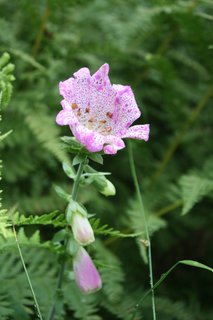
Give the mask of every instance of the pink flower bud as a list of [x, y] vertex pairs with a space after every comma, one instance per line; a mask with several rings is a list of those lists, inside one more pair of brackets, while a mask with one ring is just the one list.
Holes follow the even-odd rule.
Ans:
[[77, 253], [74, 258], [73, 263], [73, 265], [75, 280], [78, 286], [81, 290], [82, 292], [87, 294], [90, 293], [97, 291], [102, 288], [102, 283], [101, 278], [92, 260], [86, 250], [82, 247], [80, 247]]
[[87, 218], [81, 214], [77, 213], [75, 213], [74, 215], [73, 213], [72, 221], [71, 226], [72, 224], [72, 229], [74, 237], [77, 242], [82, 245], [87, 245], [95, 241], [94, 234], [93, 230]]

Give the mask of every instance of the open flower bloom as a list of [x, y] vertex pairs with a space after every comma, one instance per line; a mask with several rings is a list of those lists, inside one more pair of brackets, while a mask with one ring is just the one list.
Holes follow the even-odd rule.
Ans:
[[72, 227], [73, 235], [75, 239], [79, 244], [83, 245], [87, 245], [95, 241], [94, 234], [93, 230], [89, 222], [87, 217], [85, 217], [81, 214], [77, 213], [74, 213], [72, 219], [71, 225]]
[[102, 285], [101, 277], [100, 276], [92, 260], [86, 250], [82, 247], [80, 247], [77, 253], [74, 258], [73, 263], [73, 267], [75, 279], [76, 283], [83, 293], [91, 293], [101, 289]]
[[72, 77], [59, 84], [60, 93], [64, 98], [61, 102], [63, 110], [57, 115], [56, 122], [60, 125], [69, 125], [72, 132], [78, 141], [90, 152], [98, 152], [102, 150], [107, 154], [115, 154], [120, 149], [126, 147], [122, 138], [129, 138], [142, 139], [147, 141], [149, 137], [149, 125], [137, 125], [130, 127], [133, 122], [140, 117], [140, 111], [135, 100], [133, 93], [130, 86], [116, 85], [111, 84], [108, 76], [109, 68], [108, 64], [103, 64], [96, 73], [91, 76], [88, 68], [81, 68], [78, 72], [74, 73], [74, 77]]

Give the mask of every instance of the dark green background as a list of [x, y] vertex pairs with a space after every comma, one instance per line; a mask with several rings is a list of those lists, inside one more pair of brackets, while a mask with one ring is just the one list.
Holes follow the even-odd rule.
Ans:
[[[61, 185], [70, 193], [71, 183], [61, 169], [61, 162], [70, 158], [59, 146], [59, 135], [70, 135], [69, 127], [56, 127], [55, 118], [60, 109], [60, 97], [58, 91], [58, 82], [66, 79], [81, 67], [88, 66], [93, 74], [104, 62], [110, 63], [110, 82], [131, 85], [143, 116], [135, 123], [151, 123], [150, 139], [147, 143], [140, 141], [133, 141], [134, 155], [152, 235], [154, 280], [179, 260], [191, 259], [212, 265], [212, 197], [211, 192], [192, 208], [187, 215], [181, 216], [182, 204], [185, 200], [181, 186], [181, 176], [191, 175], [212, 181], [213, 175], [212, 134], [213, 116], [212, 107], [213, 85], [212, 75], [213, 45], [213, 2], [209, 0], [187, 1], [140, 0], [42, 1], [12, 1], [0, 0], [0, 52], [10, 52], [12, 63], [16, 65], [13, 97], [9, 106], [3, 112], [2, 132], [13, 129], [13, 133], [1, 144], [1, 156], [4, 162], [3, 179], [3, 203], [6, 208], [16, 207], [18, 211], [27, 215], [47, 213], [56, 210], [63, 212], [65, 204], [54, 191], [53, 184]], [[158, 319], [207, 320], [213, 318], [212, 301], [211, 272], [180, 265], [161, 286], [156, 293], [157, 301]], [[111, 181], [116, 185], [117, 193], [114, 198], [105, 198], [92, 188], [81, 190], [80, 199], [90, 211], [97, 213], [102, 222], [120, 230], [134, 232], [141, 230], [141, 220], [129, 166], [127, 148], [113, 156], [104, 156], [104, 167], [96, 165], [99, 170], [112, 172]], [[118, 257], [124, 272], [121, 295], [112, 301], [105, 292], [91, 298], [97, 307], [94, 313], [105, 319], [128, 319], [124, 306], [135, 304], [149, 284], [147, 267], [141, 258], [135, 240], [102, 238], [104, 246]], [[29, 319], [29, 311], [18, 311], [17, 304], [26, 305], [18, 298], [10, 304], [15, 314], [11, 319]], [[83, 306], [74, 307], [67, 302], [60, 319], [72, 319], [74, 312]], [[150, 302], [148, 298], [137, 319], [151, 319]], [[53, 228], [41, 227], [41, 239], [50, 240], [55, 232]], [[84, 316], [75, 313], [76, 318], [89, 320], [101, 318]], [[43, 300], [48, 294], [43, 287]], [[29, 235], [34, 231], [26, 227]], [[190, 189], [186, 197], [190, 198]], [[53, 259], [50, 253], [48, 260]], [[50, 290], [54, 288], [54, 281]]]

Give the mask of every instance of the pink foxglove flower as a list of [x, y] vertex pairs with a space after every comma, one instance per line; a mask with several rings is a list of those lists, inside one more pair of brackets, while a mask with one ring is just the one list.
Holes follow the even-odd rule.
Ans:
[[64, 81], [59, 83], [59, 90], [64, 99], [61, 102], [63, 110], [57, 115], [56, 122], [60, 125], [68, 125], [76, 138], [89, 152], [100, 152], [103, 148], [104, 154], [115, 154], [120, 149], [126, 147], [122, 138], [129, 138], [142, 139], [147, 141], [149, 137], [149, 125], [137, 125], [130, 127], [133, 122], [140, 117], [141, 114], [136, 102], [130, 86], [116, 85], [111, 84], [108, 76], [109, 68], [108, 64], [103, 64], [96, 73], [91, 76], [88, 68], [83, 68], [76, 72], [74, 76]]
[[74, 213], [76, 214], [73, 214], [71, 225], [72, 227], [73, 235], [75, 239], [79, 244], [83, 245], [87, 245], [95, 241], [94, 234], [93, 230], [89, 222], [88, 218], [78, 213]]
[[101, 289], [102, 285], [101, 277], [100, 276], [92, 260], [86, 250], [82, 247], [80, 247], [77, 253], [74, 258], [73, 263], [73, 267], [75, 279], [78, 286], [80, 288], [83, 293], [91, 293]]

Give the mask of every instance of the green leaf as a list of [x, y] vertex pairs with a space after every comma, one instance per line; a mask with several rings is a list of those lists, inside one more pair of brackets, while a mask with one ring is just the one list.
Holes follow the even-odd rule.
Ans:
[[213, 191], [213, 181], [208, 179], [202, 178], [197, 176], [187, 175], [186, 175], [181, 178], [180, 183], [182, 189], [183, 205], [182, 215], [183, 215], [187, 214], [198, 201], [200, 201], [203, 197], [207, 195]]
[[179, 263], [187, 265], [194, 267], [199, 267], [197, 268], [205, 269], [209, 271], [213, 272], [213, 268], [212, 268], [201, 263], [196, 261], [190, 260], [182, 260], [180, 261], [179, 262]]
[[196, 261], [190, 260], [182, 260], [180, 261], [179, 261], [175, 264], [167, 271], [161, 275], [160, 279], [154, 284], [153, 288], [148, 290], [142, 297], [139, 301], [137, 305], [140, 306], [147, 296], [160, 285], [175, 268], [180, 264], [188, 265], [193, 267], [197, 267], [203, 269], [213, 272], [213, 268], [212, 268], [201, 263]]
[[7, 136], [11, 134], [13, 130], [11, 130], [2, 135], [0, 135], [0, 141], [4, 140]]

